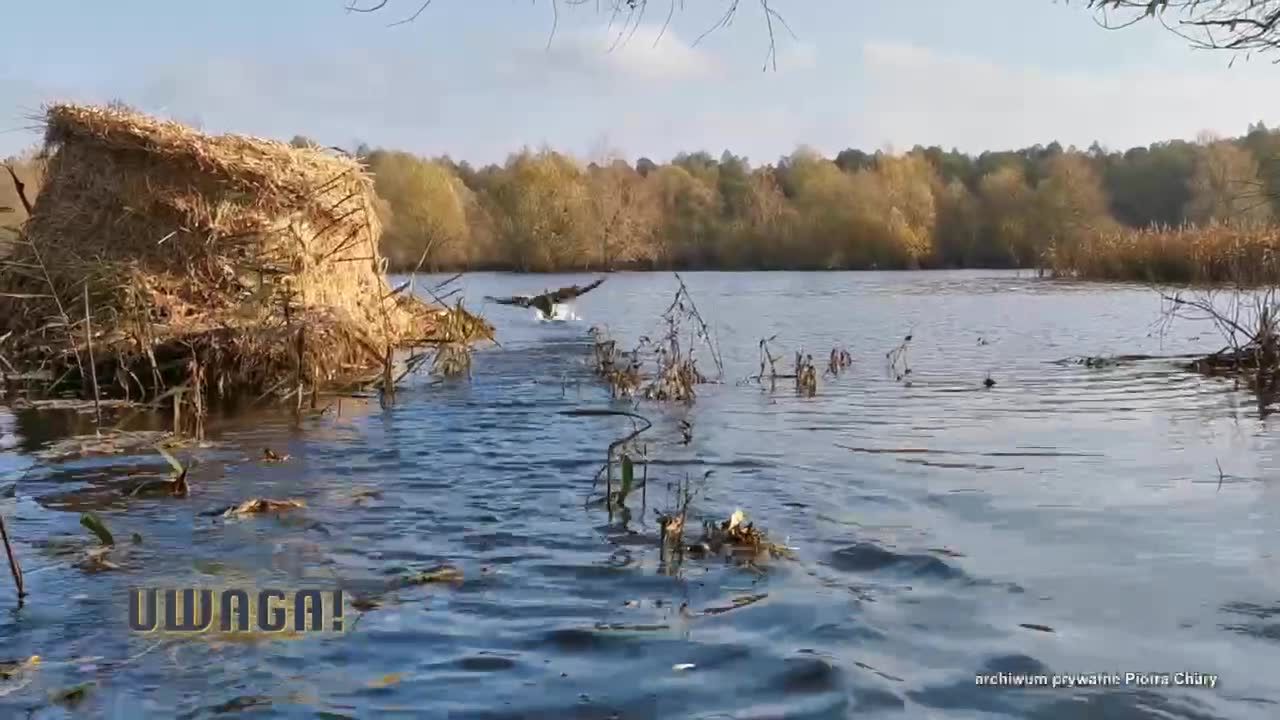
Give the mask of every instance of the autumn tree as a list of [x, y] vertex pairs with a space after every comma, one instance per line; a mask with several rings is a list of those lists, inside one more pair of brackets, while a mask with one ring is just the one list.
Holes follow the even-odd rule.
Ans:
[[662, 218], [662, 211], [652, 185], [622, 159], [614, 159], [606, 164], [592, 168], [588, 176], [588, 190], [592, 211], [594, 232], [599, 241], [599, 250], [596, 261], [601, 269], [651, 263], [655, 258], [655, 234], [659, 229]]
[[1075, 254], [1090, 237], [1107, 235], [1116, 228], [1109, 211], [1109, 203], [1099, 174], [1086, 156], [1077, 152], [1068, 152], [1051, 157], [1046, 164], [1045, 173], [1035, 190], [1036, 221], [1033, 226], [1037, 242], [1039, 256], [1047, 262], [1053, 259], [1043, 254], [1049, 251], [1059, 264], [1071, 265]]
[[441, 163], [416, 157], [407, 152], [371, 151], [367, 161], [375, 179], [375, 190], [386, 203], [380, 207], [383, 223], [382, 250], [391, 267], [411, 269], [421, 266], [431, 269], [443, 264], [450, 265], [466, 262], [470, 227], [466, 212], [467, 190], [451, 171]]
[[935, 179], [933, 190], [936, 205], [935, 262], [944, 267], [969, 267], [999, 265], [1006, 259], [990, 252], [981, 244], [982, 220], [981, 208], [977, 198], [960, 179], [956, 178], [946, 182], [940, 177]]
[[696, 178], [686, 169], [678, 165], [665, 165], [645, 179], [657, 200], [662, 220], [655, 245], [656, 259], [666, 264], [677, 264], [695, 267], [714, 266], [716, 233], [718, 228], [719, 202], [714, 187]]
[[787, 188], [797, 213], [796, 233], [787, 239], [786, 250], [793, 267], [822, 268], [838, 268], [867, 261], [859, 252], [857, 237], [857, 212], [874, 202], [868, 197], [855, 198], [855, 176], [844, 172], [834, 163], [810, 148], [800, 148], [780, 164], [779, 181], [782, 188]]
[[1198, 224], [1244, 222], [1261, 222], [1270, 219], [1271, 209], [1258, 174], [1258, 162], [1248, 151], [1230, 142], [1218, 140], [1202, 146], [1197, 155], [1193, 172], [1188, 185], [1190, 195], [1185, 213], [1189, 220]]
[[979, 186], [979, 197], [988, 237], [995, 248], [1006, 255], [1009, 265], [1022, 267], [1029, 266], [1037, 261], [1038, 252], [1034, 226], [1034, 197], [1021, 168], [1014, 164], [1008, 164], [982, 177]]
[[921, 153], [912, 153], [901, 156], [884, 155], [876, 162], [875, 175], [882, 184], [888, 213], [885, 219], [886, 228], [896, 249], [909, 267], [916, 267], [933, 253], [933, 238], [937, 213], [933, 191], [937, 173]]
[[532, 152], [526, 150], [511, 157], [503, 170], [492, 177], [486, 196], [490, 212], [494, 220], [495, 237], [500, 251], [516, 269], [541, 271], [588, 267], [597, 245], [587, 237], [591, 206], [583, 170], [574, 160], [551, 150]]

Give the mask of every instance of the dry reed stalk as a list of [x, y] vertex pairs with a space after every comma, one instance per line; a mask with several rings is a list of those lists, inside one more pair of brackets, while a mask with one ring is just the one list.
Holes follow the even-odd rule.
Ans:
[[4, 521], [3, 516], [0, 516], [0, 538], [3, 542], [11, 571], [12, 576], [14, 580], [19, 603], [21, 605], [26, 595], [22, 570], [16, 555], [13, 550]]
[[101, 416], [100, 397], [92, 339], [92, 324], [87, 283], [84, 290], [85, 333], [93, 393], [95, 417], [95, 429], [96, 433], [101, 433]]
[[1280, 227], [1252, 223], [1213, 223], [1206, 226], [1155, 227], [1094, 234], [1087, 237], [1075, 248], [1055, 248], [1050, 255], [1050, 266], [1056, 275], [1109, 280], [1131, 280], [1162, 283], [1229, 284], [1244, 287], [1255, 287], [1280, 283]]

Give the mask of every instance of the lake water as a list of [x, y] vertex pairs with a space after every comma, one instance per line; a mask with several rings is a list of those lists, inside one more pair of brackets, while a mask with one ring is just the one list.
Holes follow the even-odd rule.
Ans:
[[[119, 499], [128, 474], [165, 472], [157, 455], [35, 464], [30, 452], [75, 424], [3, 413], [4, 471], [0, 504], [26, 569], [30, 598], [16, 611], [7, 571], [0, 575], [0, 661], [41, 655], [39, 668], [0, 682], [0, 715], [7, 717], [214, 717], [239, 711], [251, 717], [408, 718], [1275, 718], [1280, 714], [1280, 494], [1275, 484], [1280, 436], [1245, 393], [1156, 359], [1099, 368], [1056, 362], [1076, 355], [1175, 354], [1218, 347], [1212, 328], [1182, 323], [1161, 332], [1159, 298], [1143, 287], [1050, 282], [1008, 272], [923, 273], [689, 273], [684, 280], [719, 339], [728, 382], [700, 387], [693, 407], [639, 406], [652, 421], [648, 491], [626, 527], [584, 502], [608, 444], [632, 427], [625, 418], [559, 416], [571, 408], [619, 408], [589, 373], [590, 326], [604, 325], [625, 343], [654, 333], [677, 285], [670, 274], [618, 274], [576, 303], [574, 322], [541, 323], [531, 310], [482, 304], [483, 295], [539, 292], [586, 276], [471, 275], [463, 279], [469, 304], [495, 323], [502, 346], [477, 352], [471, 381], [410, 380], [391, 409], [352, 400], [320, 418], [260, 416], [212, 425], [213, 447], [181, 454], [198, 457], [188, 499]], [[464, 581], [400, 589], [343, 635], [271, 641], [158, 640], [128, 632], [127, 588], [146, 585], [337, 586], [354, 593], [442, 562], [459, 567]], [[677, 574], [662, 573], [653, 510], [668, 507], [666, 483], [711, 472], [693, 510], [721, 520], [738, 508], [797, 554], [755, 569], [689, 558]], [[785, 382], [773, 393], [735, 382], [758, 371], [758, 339], [774, 335], [777, 352], [811, 351], [821, 370], [833, 345], [847, 346], [855, 362], [840, 378], [821, 377], [816, 398], [799, 398]], [[998, 673], [1202, 673], [1218, 675], [1217, 687], [1006, 688], [977, 686], [976, 675]], [[78, 524], [80, 508], [94, 508], [119, 539], [138, 533], [114, 572], [86, 573], [47, 545], [50, 537], [90, 538]], [[225, 521], [201, 513], [257, 496], [306, 500], [307, 509], [275, 517]], [[885, 356], [910, 332], [910, 385], [889, 376]], [[91, 682], [77, 707], [49, 703], [49, 693]], [[260, 463], [263, 446], [293, 456], [286, 464]], [[681, 444], [681, 419], [693, 426], [692, 442]]]

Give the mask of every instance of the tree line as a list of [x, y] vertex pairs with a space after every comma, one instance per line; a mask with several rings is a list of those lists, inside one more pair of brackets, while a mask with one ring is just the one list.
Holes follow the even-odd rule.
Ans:
[[425, 158], [401, 151], [361, 147], [356, 152], [373, 171], [384, 230], [383, 249], [394, 270], [496, 269], [533, 272], [617, 269], [722, 269], [1071, 268], [1085, 248], [1135, 229], [1178, 228], [1184, 241], [1189, 228], [1267, 228], [1280, 210], [1280, 132], [1258, 122], [1240, 137], [1166, 141], [1119, 152], [1093, 145], [1085, 150], [1053, 144], [976, 155], [920, 145], [907, 152], [844, 150], [831, 159], [805, 147], [773, 163], [756, 166], [727, 150], [717, 158], [705, 152], [680, 154], [666, 164], [605, 156], [586, 163], [550, 149], [521, 150], [501, 164], [478, 167], [446, 157]]
[[[1210, 263], [1222, 266], [1243, 247], [1268, 258], [1280, 247], [1272, 228], [1280, 207], [1280, 133], [1258, 122], [1240, 137], [1166, 141], [1119, 152], [1093, 145], [1084, 150], [1055, 143], [976, 155], [918, 146], [906, 152], [845, 150], [830, 158], [804, 147], [772, 163], [757, 166], [727, 151], [717, 157], [704, 152], [680, 154], [665, 164], [606, 156], [587, 163], [550, 149], [519, 151], [500, 164], [475, 167], [466, 162], [362, 146], [355, 151], [374, 174], [384, 251], [393, 270], [508, 270], [533, 272], [617, 269], [758, 269], [1039, 268], [1076, 275], [1183, 280], [1226, 271], [1199, 272]], [[24, 215], [9, 183], [0, 183], [1, 226], [18, 224]], [[33, 192], [39, 184], [39, 165], [30, 154], [10, 161]], [[314, 144], [299, 135], [294, 145]]]

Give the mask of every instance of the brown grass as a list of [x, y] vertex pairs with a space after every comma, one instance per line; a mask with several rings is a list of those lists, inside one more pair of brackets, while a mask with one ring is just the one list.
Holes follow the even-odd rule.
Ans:
[[1225, 284], [1256, 286], [1280, 283], [1280, 228], [1258, 225], [1222, 225], [1202, 227], [1187, 226], [1174, 228], [1131, 229], [1089, 237], [1070, 252], [1055, 252], [1051, 258], [1051, 267], [1057, 274], [1088, 279], [1115, 280], [1133, 280], [1158, 283]]
[[[22, 236], [0, 273], [0, 333], [14, 332], [4, 349], [15, 365], [55, 367], [75, 376], [87, 357], [85, 325], [90, 325], [99, 381], [116, 392], [154, 397], [177, 385], [194, 382], [208, 392], [228, 395], [352, 383], [376, 374], [393, 348], [422, 344], [467, 343], [492, 334], [490, 326], [459, 308], [437, 308], [393, 291], [386, 283], [371, 179], [357, 160], [251, 137], [205, 135], [187, 127], [121, 109], [58, 104], [46, 109], [46, 180]], [[79, 300], [87, 285], [93, 319], [86, 324]]]

